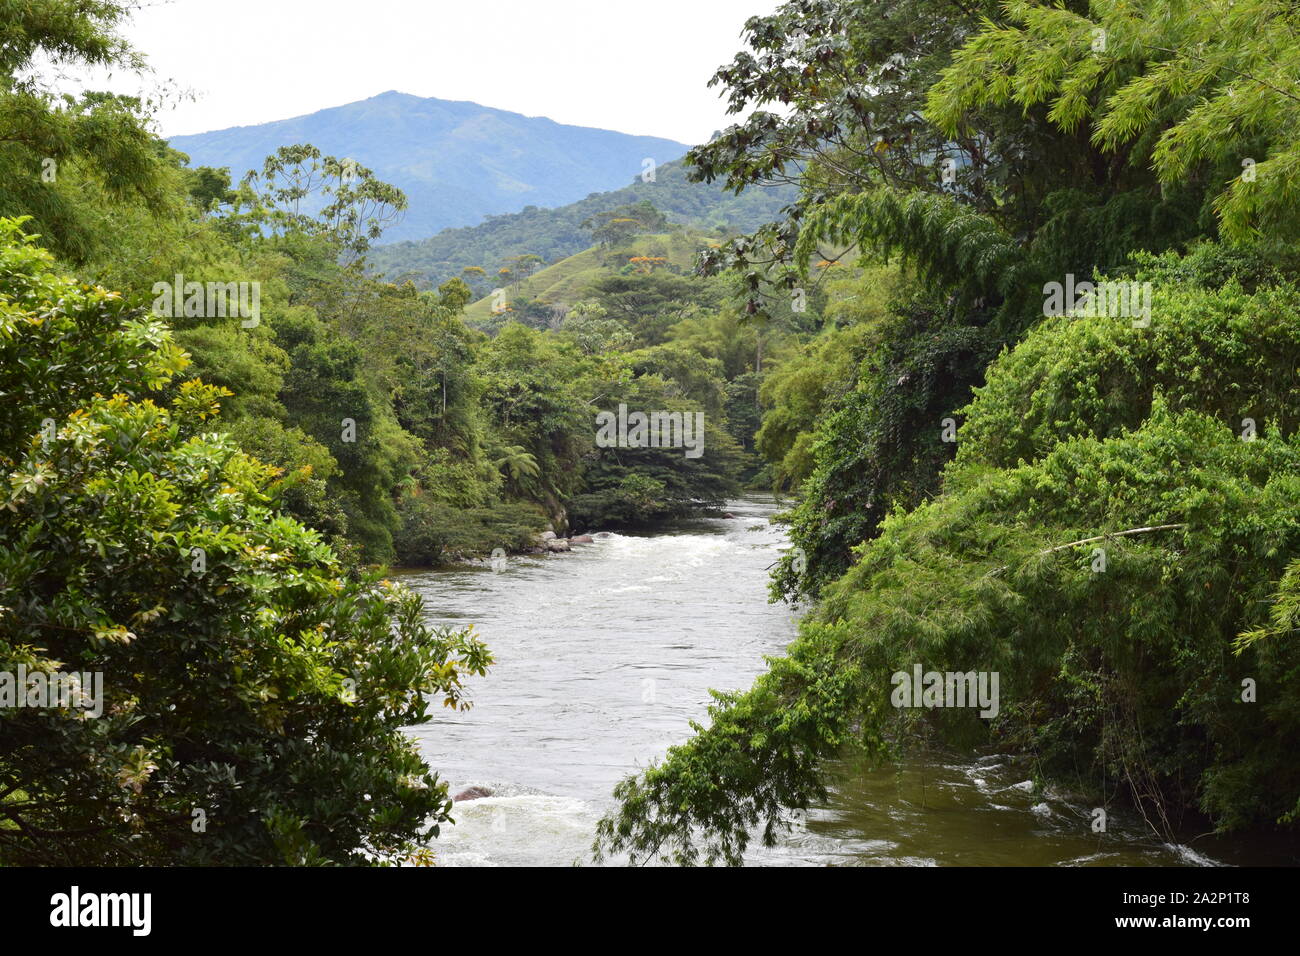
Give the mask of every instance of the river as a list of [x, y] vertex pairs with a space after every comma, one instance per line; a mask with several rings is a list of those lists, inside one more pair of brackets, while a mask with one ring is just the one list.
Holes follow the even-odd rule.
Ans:
[[[456, 791], [473, 784], [491, 789], [494, 796], [455, 804], [455, 826], [445, 826], [433, 848], [440, 866], [565, 865], [588, 863], [595, 822], [614, 805], [610, 791], [619, 780], [690, 736], [689, 722], [706, 720], [710, 689], [744, 690], [764, 668], [764, 656], [779, 654], [795, 634], [796, 616], [787, 606], [767, 603], [767, 572], [785, 545], [783, 532], [767, 520], [777, 507], [771, 498], [751, 497], [728, 504], [735, 518], [694, 521], [653, 536], [605, 534], [565, 555], [511, 557], [504, 567], [407, 573], [401, 579], [422, 595], [435, 623], [474, 625], [497, 659], [488, 677], [470, 682], [473, 709], [459, 714], [441, 708], [430, 723], [411, 730], [425, 758]], [[1198, 865], [1267, 862], [1267, 847], [1207, 838], [1164, 844], [1114, 813], [1104, 837], [1091, 833], [1089, 810], [1057, 794], [1032, 792], [1026, 771], [1013, 760], [992, 755], [979, 760], [937, 757], [874, 770], [841, 768], [828, 805], [810, 810], [776, 848], [751, 848], [750, 865]]]

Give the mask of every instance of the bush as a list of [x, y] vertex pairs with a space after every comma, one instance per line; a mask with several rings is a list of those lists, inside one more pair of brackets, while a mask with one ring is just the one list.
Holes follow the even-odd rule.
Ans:
[[1151, 326], [1134, 328], [1127, 318], [1056, 318], [1046, 320], [990, 369], [985, 387], [976, 390], [977, 398], [959, 414], [966, 416], [957, 442], [959, 459], [1006, 467], [1037, 459], [1066, 437], [1079, 435], [1114, 436], [1139, 425], [1149, 414], [1155, 394], [1161, 394], [1171, 409], [1198, 409], [1240, 432], [1249, 417], [1261, 433], [1268, 424], [1292, 434], [1300, 420], [1300, 382], [1295, 375], [1300, 339], [1300, 292], [1290, 286], [1266, 287], [1248, 295], [1234, 279], [1215, 291], [1196, 284], [1159, 286], [1153, 297]]
[[522, 551], [533, 544], [537, 535], [544, 529], [547, 519], [539, 507], [524, 503], [503, 503], [491, 508], [460, 509], [432, 499], [426, 495], [409, 495], [400, 501], [398, 507], [401, 524], [394, 543], [401, 565], [416, 567], [438, 566], [465, 556], [486, 554], [499, 547], [507, 551]]

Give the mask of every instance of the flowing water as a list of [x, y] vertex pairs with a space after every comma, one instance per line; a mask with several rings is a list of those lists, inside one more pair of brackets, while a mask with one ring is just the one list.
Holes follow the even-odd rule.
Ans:
[[[463, 714], [442, 710], [431, 723], [413, 729], [425, 757], [456, 792], [471, 785], [489, 788], [493, 796], [455, 804], [454, 822], [433, 845], [440, 865], [566, 865], [589, 862], [595, 822], [615, 804], [610, 793], [619, 780], [690, 736], [690, 721], [706, 721], [711, 690], [744, 690], [764, 668], [764, 656], [779, 654], [795, 634], [795, 613], [767, 602], [766, 575], [785, 544], [783, 533], [767, 519], [777, 508], [770, 498], [751, 497], [728, 505], [734, 518], [696, 521], [654, 536], [605, 534], [567, 554], [510, 558], [505, 568], [410, 573], [402, 579], [421, 594], [436, 623], [473, 624], [498, 661], [486, 678], [472, 681], [473, 709]], [[748, 862], [757, 865], [1152, 865], [1268, 862], [1267, 850], [1202, 838], [1177, 845], [1152, 841], [1135, 821], [1111, 818], [1107, 837], [1091, 834], [1089, 809], [1059, 794], [1034, 792], [1021, 765], [996, 755], [977, 759], [936, 758], [872, 770], [842, 767], [828, 804], [808, 812], [775, 848], [751, 849]]]

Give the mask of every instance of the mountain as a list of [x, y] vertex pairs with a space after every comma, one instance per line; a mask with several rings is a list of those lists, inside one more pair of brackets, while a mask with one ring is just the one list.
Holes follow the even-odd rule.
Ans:
[[688, 146], [670, 140], [561, 124], [542, 117], [529, 117], [468, 102], [423, 98], [392, 91], [367, 99], [287, 120], [170, 138], [170, 146], [189, 155], [193, 166], [229, 167], [236, 180], [283, 144], [312, 143], [328, 155], [353, 159], [405, 192], [410, 205], [402, 221], [385, 231], [386, 241], [425, 238], [445, 228], [479, 223], [485, 216], [514, 212], [531, 205], [560, 206], [598, 191], [615, 189], [642, 171], [645, 157], [662, 164], [683, 156]]
[[448, 229], [426, 239], [385, 244], [372, 250], [368, 258], [372, 270], [398, 282], [410, 278], [418, 285], [434, 285], [460, 274], [465, 267], [479, 266], [493, 276], [510, 256], [534, 254], [553, 264], [592, 246], [592, 234], [580, 225], [588, 218], [621, 206], [648, 200], [670, 220], [698, 231], [732, 233], [750, 231], [763, 223], [779, 219], [779, 210], [797, 197], [797, 187], [789, 186], [749, 188], [737, 196], [723, 191], [720, 185], [688, 182], [683, 164], [679, 161], [657, 167], [655, 182], [643, 182], [638, 175], [631, 184], [615, 191], [593, 194], [577, 202], [557, 208], [528, 207], [517, 213], [489, 217], [477, 226]]

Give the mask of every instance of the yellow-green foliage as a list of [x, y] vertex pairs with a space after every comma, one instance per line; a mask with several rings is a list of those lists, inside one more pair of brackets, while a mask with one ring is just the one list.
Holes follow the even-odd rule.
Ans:
[[[626, 265], [636, 256], [662, 256], [666, 261], [655, 268], [673, 267], [687, 273], [694, 266], [694, 256], [705, 240], [681, 233], [639, 235], [616, 251], [593, 247], [557, 262], [537, 272], [517, 286], [513, 284], [503, 284], [508, 301], [522, 294], [534, 301], [548, 305], [566, 307], [576, 304], [597, 280]], [[489, 295], [467, 306], [465, 316], [468, 321], [481, 321], [492, 317], [493, 297]]]

